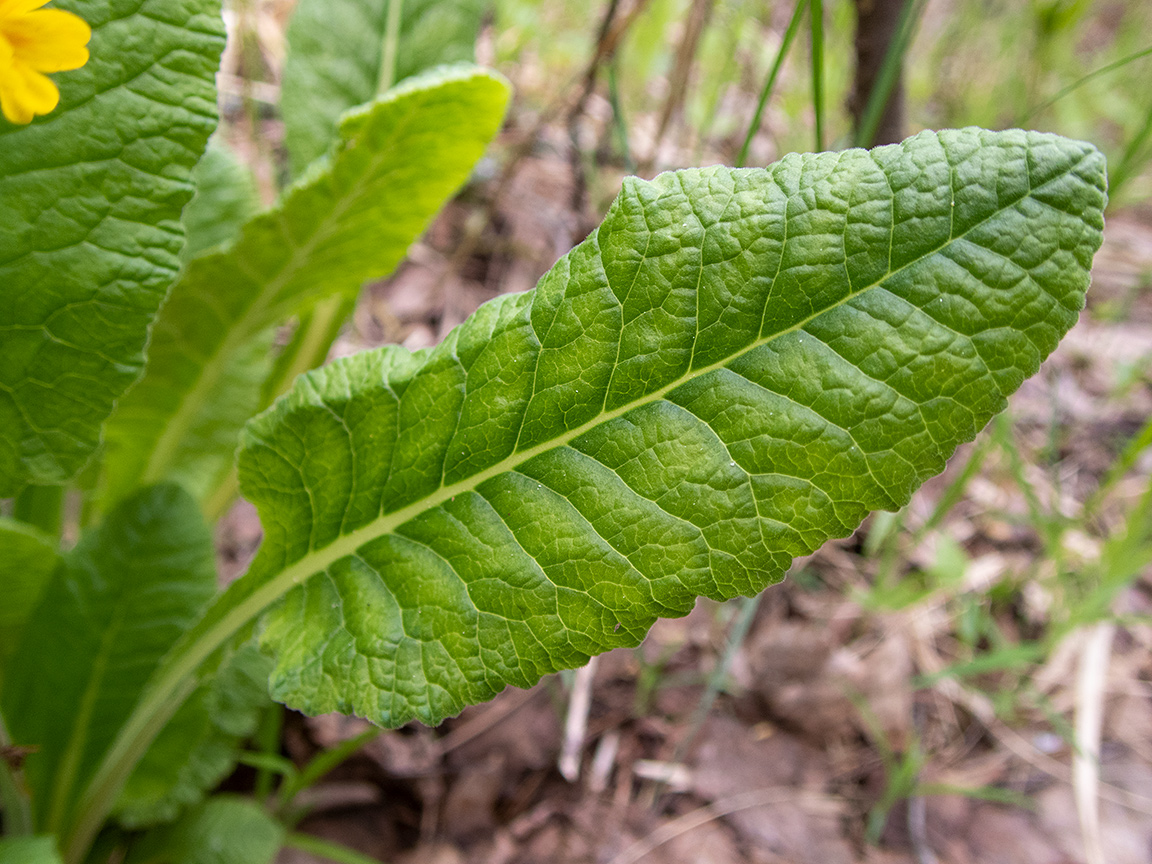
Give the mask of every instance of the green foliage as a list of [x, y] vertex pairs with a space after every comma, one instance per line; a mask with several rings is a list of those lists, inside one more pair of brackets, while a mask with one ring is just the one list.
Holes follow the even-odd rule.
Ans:
[[224, 41], [219, 0], [117, 0], [96, 4], [66, 0], [58, 5], [84, 16], [93, 29], [88, 65], [60, 77], [61, 103], [55, 112], [26, 127], [0, 122], [0, 301], [0, 495], [11, 496], [25, 483], [60, 484], [75, 476], [98, 444], [101, 427], [116, 401], [141, 373], [149, 325], [177, 271], [183, 235], [178, 219], [194, 190], [188, 177], [216, 123], [214, 77]]
[[61, 864], [61, 859], [51, 836], [42, 835], [38, 836], [10, 837], [0, 839], [0, 864]]
[[160, 486], [138, 493], [112, 512], [100, 528], [87, 533], [79, 545], [65, 557], [33, 611], [6, 674], [0, 704], [14, 744], [35, 748], [23, 766], [32, 797], [36, 827], [54, 832], [67, 823], [77, 793], [92, 774], [109, 743], [131, 711], [137, 695], [178, 636], [196, 619], [216, 589], [211, 535], [190, 496], [175, 486]]
[[273, 860], [283, 840], [284, 829], [256, 804], [243, 798], [222, 795], [215, 797], [192, 809], [177, 822], [151, 833], [134, 847], [126, 860], [126, 864], [267, 864]]
[[[112, 0], [96, 9], [64, 0], [94, 18], [93, 62], [61, 78], [62, 109], [27, 127], [0, 129], [0, 494], [18, 494], [9, 519], [0, 521], [0, 745], [30, 748], [23, 770], [0, 761], [0, 802], [8, 832], [54, 834], [0, 841], [0, 861], [115, 860], [193, 864], [271, 861], [282, 843], [350, 862], [357, 853], [291, 834], [253, 802], [206, 794], [241, 760], [284, 778], [277, 795], [261, 794], [284, 820], [295, 818], [294, 798], [344, 754], [333, 750], [299, 770], [271, 747], [243, 751], [272, 695], [310, 712], [344, 709], [384, 725], [439, 720], [512, 684], [522, 686], [616, 646], [637, 644], [658, 616], [685, 614], [699, 597], [755, 596], [798, 556], [854, 529], [870, 509], [896, 509], [999, 409], [1077, 319], [1102, 226], [1104, 159], [1092, 146], [1038, 133], [927, 132], [896, 147], [788, 157], [765, 170], [701, 169], [630, 180], [602, 224], [529, 292], [490, 301], [436, 348], [412, 353], [395, 345], [338, 361], [299, 379], [290, 393], [258, 416], [300, 371], [321, 362], [365, 281], [389, 274], [447, 197], [462, 185], [502, 121], [509, 94], [503, 78], [471, 67], [427, 68], [471, 57], [484, 6], [479, 0], [301, 0], [291, 30], [282, 90], [287, 157], [297, 178], [271, 210], [258, 212], [254, 180], [219, 138], [199, 160], [215, 120], [211, 80], [223, 32], [211, 0]], [[1098, 568], [1066, 583], [1082, 611], [1067, 627], [1105, 613], [1115, 592], [1152, 559], [1152, 494], [1106, 547]], [[266, 538], [249, 573], [217, 595], [211, 532], [201, 516], [231, 499], [230, 470], [259, 509]], [[832, 94], [844, 70], [838, 7], [813, 5], [813, 86]], [[741, 30], [701, 44], [734, 77], [739, 53], [759, 36], [741, 7], [726, 14]], [[924, 590], [889, 596], [905, 603], [958, 583], [965, 552], [945, 545]], [[662, 63], [677, 3], [660, 1], [648, 45], [648, 64]], [[718, 80], [685, 111], [712, 117], [725, 98]], [[1070, 24], [1054, 4], [1042, 24], [1055, 40]], [[816, 96], [818, 135], [837, 134]], [[768, 91], [787, 81], [783, 48]], [[1130, 138], [1138, 166], [1147, 135]], [[615, 106], [630, 96], [612, 79]]]
[[334, 295], [355, 297], [365, 280], [390, 273], [447, 197], [463, 183], [501, 121], [507, 101], [507, 86], [499, 77], [473, 69], [455, 69], [416, 78], [342, 120], [334, 152], [286, 192], [278, 207], [247, 221], [234, 245], [213, 248], [192, 259], [173, 290], [153, 329], [147, 374], [119, 404], [108, 428], [102, 497], [111, 504], [140, 484], [174, 478], [201, 498], [213, 490], [226, 472], [243, 423], [260, 408], [261, 387], [271, 367], [269, 353], [275, 326], [318, 301]]
[[60, 560], [51, 538], [28, 525], [9, 519], [0, 519], [0, 549], [4, 549], [0, 561], [0, 582], [4, 587], [4, 601], [0, 606], [0, 686], [3, 685], [4, 671], [21, 637], [27, 620]]
[[254, 733], [262, 709], [270, 708], [266, 682], [271, 669], [270, 661], [249, 642], [232, 656], [218, 672], [203, 682], [169, 721], [129, 778], [114, 811], [117, 820], [125, 826], [135, 828], [175, 819], [188, 805], [196, 803], [231, 771], [236, 763], [242, 741]]
[[181, 257], [185, 263], [206, 250], [231, 243], [248, 220], [256, 215], [259, 205], [255, 181], [250, 172], [222, 142], [213, 137], [191, 176], [197, 192], [183, 211], [182, 218], [187, 237]]
[[286, 127], [286, 143], [295, 176], [326, 151], [335, 138], [338, 118], [346, 111], [366, 102], [394, 85], [433, 66], [473, 60], [475, 43], [487, 0], [348, 0], [335, 4], [327, 0], [299, 0], [287, 35], [291, 50], [284, 70], [281, 105]]
[[290, 396], [249, 424], [239, 459], [242, 488], [260, 511], [266, 534], [246, 590], [284, 599], [267, 620], [261, 641], [277, 655], [272, 696], [306, 712], [351, 711], [388, 726], [416, 718], [431, 724], [512, 684], [526, 687], [551, 670], [580, 665], [593, 653], [637, 643], [657, 616], [686, 614], [699, 594], [719, 599], [754, 594], [781, 577], [791, 558], [852, 531], [870, 509], [896, 509], [998, 410], [1076, 320], [1103, 225], [1104, 165], [1095, 149], [1051, 135], [968, 131], [921, 135], [893, 148], [786, 158], [766, 171], [717, 168], [664, 174], [651, 183], [630, 179], [600, 228], [554, 267], [534, 292], [492, 300], [434, 350], [412, 354], [394, 346], [339, 361], [300, 380]]

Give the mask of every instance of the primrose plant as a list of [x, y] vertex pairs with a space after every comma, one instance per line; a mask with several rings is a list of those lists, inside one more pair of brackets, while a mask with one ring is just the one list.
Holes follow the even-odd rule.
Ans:
[[[77, 42], [58, 63], [31, 51], [0, 76], [0, 482], [10, 515], [0, 522], [0, 796], [5, 834], [0, 861], [196, 861], [206, 837], [228, 837], [234, 860], [271, 860], [284, 832], [254, 801], [205, 795], [229, 772], [269, 697], [306, 712], [349, 711], [382, 726], [438, 722], [467, 706], [618, 646], [637, 645], [657, 617], [686, 615], [697, 598], [752, 595], [782, 578], [792, 558], [851, 532], [871, 509], [896, 509], [987, 423], [1076, 321], [1102, 231], [1104, 160], [1093, 146], [1039, 133], [968, 130], [923, 133], [894, 147], [787, 157], [766, 169], [702, 168], [628, 180], [601, 225], [528, 292], [491, 300], [432, 350], [383, 347], [318, 367], [364, 281], [390, 273], [444, 201], [464, 182], [502, 121], [509, 92], [499, 75], [463, 64], [481, 18], [480, 4], [300, 1], [292, 29], [281, 105], [293, 181], [270, 210], [258, 211], [244, 168], [209, 137], [216, 123], [213, 78], [224, 39], [218, 0], [61, 0], [58, 11], [0, 0], [0, 51], [17, 26], [48, 39], [65, 14]], [[265, 537], [248, 573], [217, 592], [210, 521], [239, 491], [258, 508]], [[51, 81], [40, 73], [77, 65], [90, 25], [89, 61]], [[364, 66], [336, 64], [354, 45]], [[431, 14], [451, 4], [454, 30]]]

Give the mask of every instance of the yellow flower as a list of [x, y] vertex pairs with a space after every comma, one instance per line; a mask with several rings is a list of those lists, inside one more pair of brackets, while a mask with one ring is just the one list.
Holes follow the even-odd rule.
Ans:
[[92, 32], [86, 22], [75, 14], [55, 9], [40, 9], [48, 0], [0, 0], [0, 110], [11, 123], [27, 124], [37, 115], [52, 112], [59, 101], [59, 92], [55, 84], [44, 73], [75, 69], [84, 65], [90, 56], [86, 47]]

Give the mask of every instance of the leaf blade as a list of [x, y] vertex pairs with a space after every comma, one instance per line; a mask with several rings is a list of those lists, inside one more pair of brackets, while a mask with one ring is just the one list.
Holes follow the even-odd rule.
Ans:
[[113, 815], [121, 825], [134, 830], [158, 823], [172, 821], [185, 809], [200, 802], [206, 792], [217, 786], [235, 767], [242, 742], [255, 732], [261, 711], [272, 706], [267, 694], [266, 683], [271, 663], [249, 642], [231, 655], [215, 673], [205, 680], [166, 724], [136, 767], [119, 796]]
[[52, 579], [27, 623], [0, 697], [14, 743], [37, 748], [27, 759], [24, 770], [32, 793], [37, 824], [58, 831], [66, 826], [76, 793], [95, 768], [154, 669], [179, 636], [192, 623], [215, 591], [215, 568], [211, 535], [190, 498], [175, 486], [149, 488], [121, 504], [98, 529], [87, 533]]
[[90, 61], [81, 69], [60, 76], [61, 102], [57, 111], [25, 127], [0, 124], [0, 280], [4, 302], [0, 303], [0, 444], [0, 496], [12, 495], [23, 483], [58, 484], [68, 481], [84, 464], [99, 441], [100, 428], [117, 399], [142, 372], [147, 329], [178, 269], [183, 235], [177, 220], [193, 191], [188, 177], [216, 123], [214, 77], [224, 39], [219, 0], [122, 0], [104, 5], [71, 1], [58, 4], [85, 17], [93, 30]]
[[[147, 374], [120, 403], [108, 427], [102, 498], [112, 504], [139, 484], [172, 478], [202, 498], [225, 472], [244, 422], [259, 408], [261, 386], [271, 367], [270, 348], [275, 326], [310, 303], [328, 296], [355, 296], [365, 280], [389, 274], [443, 203], [466, 179], [502, 120], [508, 93], [503, 79], [475, 68], [450, 70], [413, 79], [343, 120], [340, 142], [329, 165], [318, 165], [286, 194], [279, 206], [248, 221], [234, 245], [196, 257], [175, 286], [154, 327]], [[443, 132], [460, 126], [456, 135]]]
[[474, 47], [487, 0], [403, 0], [393, 76], [381, 74], [391, 0], [302, 0], [295, 8], [287, 37], [291, 48], [284, 69], [281, 100], [285, 126], [285, 141], [295, 176], [324, 153], [335, 138], [338, 118], [346, 111], [373, 99], [383, 76], [395, 84], [436, 65], [474, 61]]
[[871, 508], [896, 508], [966, 440], [971, 439], [1075, 322], [1100, 234], [1105, 185], [1102, 156], [1090, 146], [1035, 133], [966, 131], [922, 134], [893, 148], [786, 158], [768, 169], [687, 171], [628, 183], [600, 229], [558, 263], [533, 292], [491, 300], [435, 349], [413, 355], [394, 347], [347, 358], [301, 378], [293, 392], [247, 426], [240, 458], [241, 486], [260, 511], [266, 533], [247, 590], [285, 598], [265, 619], [262, 643], [278, 654], [272, 696], [304, 711], [351, 711], [388, 726], [415, 718], [432, 724], [510, 683], [521, 686], [615, 646], [636, 643], [658, 615], [685, 615], [699, 594], [720, 599], [756, 592], [781, 577], [791, 558], [852, 530]]
[[5, 601], [0, 608], [0, 689], [2, 689], [4, 671], [19, 642], [28, 618], [61, 559], [51, 537], [27, 525], [11, 519], [0, 518], [0, 548], [5, 549], [0, 564], [0, 584], [4, 585]]

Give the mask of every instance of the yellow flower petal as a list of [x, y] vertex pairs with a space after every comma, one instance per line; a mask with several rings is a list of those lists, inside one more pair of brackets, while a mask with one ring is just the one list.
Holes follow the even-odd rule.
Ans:
[[75, 69], [84, 65], [90, 57], [86, 45], [91, 36], [90, 27], [84, 20], [71, 13], [60, 10], [52, 9], [31, 12], [25, 15], [0, 22], [0, 32], [11, 44], [17, 64], [23, 63], [40, 72], [52, 72]]
[[35, 115], [49, 113], [55, 108], [59, 100], [59, 92], [55, 84], [46, 75], [18, 63], [13, 63], [7, 70], [0, 66], [0, 110], [10, 122], [20, 124], [29, 124]]

